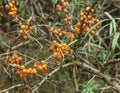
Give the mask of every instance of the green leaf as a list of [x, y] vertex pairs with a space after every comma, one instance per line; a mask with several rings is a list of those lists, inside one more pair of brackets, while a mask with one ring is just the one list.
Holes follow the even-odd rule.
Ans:
[[116, 26], [117, 27], [116, 25], [115, 18], [114, 18], [107, 12], [104, 13], [111, 19], [110, 28], [110, 34], [109, 32], [110, 36], [113, 36], [111, 35], [117, 31], [117, 30]]
[[110, 24], [110, 28], [109, 35], [112, 36], [113, 27], [112, 23], [113, 25], [112, 21]]
[[25, 11], [24, 13], [24, 9], [23, 2], [24, 4], [23, 0], [20, 0], [19, 9], [21, 17], [24, 17]]
[[51, 0], [52, 3], [56, 4], [58, 1], [59, 0]]
[[38, 31], [37, 27], [34, 27], [34, 36], [36, 40], [38, 37]]
[[114, 54], [115, 49], [118, 42], [118, 41], [120, 34], [119, 32], [116, 32], [113, 39], [111, 50], [112, 54]]
[[98, 89], [100, 86], [99, 84], [95, 84], [95, 81], [93, 80], [88, 83], [86, 84], [85, 82], [82, 86], [83, 88], [82, 93], [96, 93], [94, 91]]

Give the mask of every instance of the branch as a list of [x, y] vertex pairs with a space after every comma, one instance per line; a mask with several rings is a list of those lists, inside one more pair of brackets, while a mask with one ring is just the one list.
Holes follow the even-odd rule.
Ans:
[[73, 68], [73, 78], [74, 80], [76, 93], [79, 93], [80, 92], [79, 89], [78, 83], [76, 77], [75, 65]]
[[8, 91], [17, 87], [23, 86], [23, 84], [17, 84], [19, 85], [15, 85], [6, 89], [0, 91], [0, 93], [4, 93], [4, 92]]
[[97, 69], [90, 66], [85, 63], [81, 62], [75, 62], [77, 61], [70, 63], [64, 65], [60, 67], [60, 66], [55, 69], [50, 73], [43, 78], [42, 81], [41, 81], [37, 84], [33, 86], [32, 91], [32, 93], [36, 93], [34, 92], [38, 90], [38, 89], [48, 78], [49, 77], [51, 76], [62, 68], [63, 68], [74, 65], [78, 66], [85, 69], [87, 71], [96, 75], [100, 76], [108, 85], [112, 86], [113, 89], [119, 93], [120, 93], [120, 86], [116, 84], [118, 84], [118, 82], [117, 81], [113, 81], [111, 77], [110, 76], [105, 74], [106, 73], [101, 73], [100, 70]]
[[104, 65], [105, 67], [111, 65], [111, 64], [120, 63], [120, 58], [116, 59], [109, 60], [109, 61], [104, 63]]
[[[36, 40], [34, 39], [30, 40], [29, 40], [21, 43], [17, 45], [12, 47], [11, 50], [14, 50], [23, 46], [29, 44], [34, 41]], [[37, 40], [44, 40], [45, 38], [46, 37], [42, 37]]]

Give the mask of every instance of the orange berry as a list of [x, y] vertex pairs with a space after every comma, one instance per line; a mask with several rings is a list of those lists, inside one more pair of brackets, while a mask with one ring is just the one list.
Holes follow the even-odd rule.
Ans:
[[85, 32], [89, 31], [89, 27], [87, 27], [82, 30]]
[[48, 70], [42, 69], [42, 71], [41, 69], [42, 73], [44, 73]]
[[49, 32], [53, 32], [54, 30], [54, 28], [52, 26], [49, 30], [51, 31]]
[[59, 4], [58, 6], [57, 4], [56, 9], [61, 12], [62, 10], [62, 8]]
[[67, 51], [65, 51], [65, 54], [68, 55], [70, 53]]
[[5, 5], [5, 9], [8, 10], [10, 10], [10, 6], [9, 5]]
[[50, 45], [49, 50], [54, 51], [55, 51], [54, 47], [52, 45], [51, 47]]
[[27, 25], [29, 25], [31, 20], [29, 19], [27, 19], [26, 22]]
[[77, 28], [80, 28], [81, 24], [79, 21], [76, 25]]
[[10, 8], [13, 8], [15, 6], [11, 3], [9, 3]]
[[98, 23], [100, 20], [98, 19], [94, 20]]
[[19, 77], [23, 78], [23, 73], [22, 75], [20, 72]]
[[28, 29], [28, 25], [25, 25], [25, 29]]
[[13, 64], [13, 65], [16, 69], [17, 65], [17, 64]]
[[56, 52], [52, 55], [56, 58], [58, 55], [58, 53]]
[[35, 63], [34, 66], [36, 68], [38, 68], [39, 64], [37, 63]]
[[17, 9], [18, 8], [14, 7], [14, 11], [17, 11]]
[[94, 13], [94, 9], [90, 9], [92, 10], [90, 12]]
[[99, 26], [98, 24], [96, 27], [97, 29], [101, 27]]
[[24, 32], [25, 31], [21, 30], [19, 31], [20, 35], [24, 35]]
[[61, 31], [60, 27], [58, 30], [57, 28], [58, 32], [62, 32]]
[[53, 40], [52, 43], [55, 44], [58, 42], [55, 40]]
[[68, 39], [74, 39], [74, 34], [73, 33], [69, 33], [68, 35]]
[[25, 34], [23, 37], [24, 40], [27, 40], [28, 38], [27, 34], [26, 36]]
[[25, 69], [25, 66], [23, 65], [19, 68], [21, 69]]
[[13, 61], [20, 62], [19, 58], [17, 58]]
[[22, 26], [19, 28], [24, 29], [27, 27], [25, 25], [20, 25]]
[[54, 33], [53, 34], [59, 35], [58, 34], [60, 33], [56, 30], [52, 32]]
[[70, 15], [68, 18], [67, 16], [67, 20], [70, 21], [71, 19]]
[[45, 60], [43, 60], [40, 62], [42, 65], [46, 64]]
[[63, 12], [68, 13], [68, 10], [66, 9], [63, 10], [65, 11]]
[[90, 19], [95, 22], [96, 19], [94, 18]]
[[30, 69], [27, 69], [26, 73], [30, 74], [31, 73]]
[[45, 70], [44, 71], [46, 72], [47, 71], [47, 67], [43, 69]]
[[61, 0], [61, 3], [66, 2], [63, 0]]
[[93, 17], [90, 15], [88, 15], [87, 18], [90, 19]]
[[44, 68], [42, 66], [38, 66], [38, 69], [41, 70]]
[[67, 24], [68, 22], [67, 18], [64, 19], [64, 24]]
[[64, 34], [62, 35], [66, 35], [67, 32], [65, 31], [61, 32]]
[[94, 36], [95, 32], [94, 29], [93, 31], [92, 29], [91, 34], [93, 34]]
[[33, 69], [32, 72], [32, 74], [37, 74], [37, 73], [36, 69]]
[[75, 33], [78, 33], [79, 29], [78, 27], [75, 27], [74, 30]]
[[80, 12], [80, 16], [83, 17], [84, 16], [84, 12]]
[[30, 72], [32, 71], [32, 68], [29, 68]]
[[42, 66], [43, 68], [47, 68], [45, 67], [48, 65], [44, 64]]
[[15, 2], [15, 1], [11, 1], [11, 2], [14, 6]]
[[64, 2], [63, 5], [64, 6], [69, 6], [69, 3], [68, 2]]
[[11, 8], [11, 11], [14, 11], [14, 8]]
[[23, 69], [22, 72], [25, 73], [28, 71], [25, 69]]
[[90, 20], [91, 21], [87, 21], [88, 26], [89, 25], [94, 24], [94, 21]]
[[90, 7], [86, 7], [85, 11], [86, 9], [86, 12], [90, 12], [91, 7], [90, 9]]
[[80, 19], [81, 22], [85, 20], [84, 19], [82, 16]]
[[86, 26], [85, 22], [83, 25], [84, 29]]
[[58, 44], [58, 49], [61, 49], [62, 48], [62, 44]]
[[31, 27], [29, 27], [29, 30], [32, 31], [34, 29]]
[[85, 14], [83, 17], [83, 19], [86, 19], [87, 18]]
[[59, 33], [58, 36], [60, 37], [64, 34], [61, 33]]
[[14, 12], [9, 12], [8, 14], [9, 16], [13, 16], [14, 14]]

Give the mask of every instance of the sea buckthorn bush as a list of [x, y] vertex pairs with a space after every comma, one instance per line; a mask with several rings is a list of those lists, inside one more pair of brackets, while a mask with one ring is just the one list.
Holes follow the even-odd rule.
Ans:
[[120, 19], [117, 13], [119, 9], [115, 8], [114, 4], [109, 7], [108, 2], [99, 0], [37, 0], [1, 0], [0, 3], [0, 77], [1, 82], [0, 87], [0, 93], [44, 93], [82, 93], [119, 93], [120, 91], [119, 79], [120, 53]]

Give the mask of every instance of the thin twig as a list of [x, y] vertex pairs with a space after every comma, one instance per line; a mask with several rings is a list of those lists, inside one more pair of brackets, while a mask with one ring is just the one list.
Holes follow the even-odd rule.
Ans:
[[23, 86], [23, 84], [17, 84], [19, 85], [15, 85], [6, 89], [0, 91], [0, 93], [4, 93], [4, 92], [8, 91], [17, 87]]

